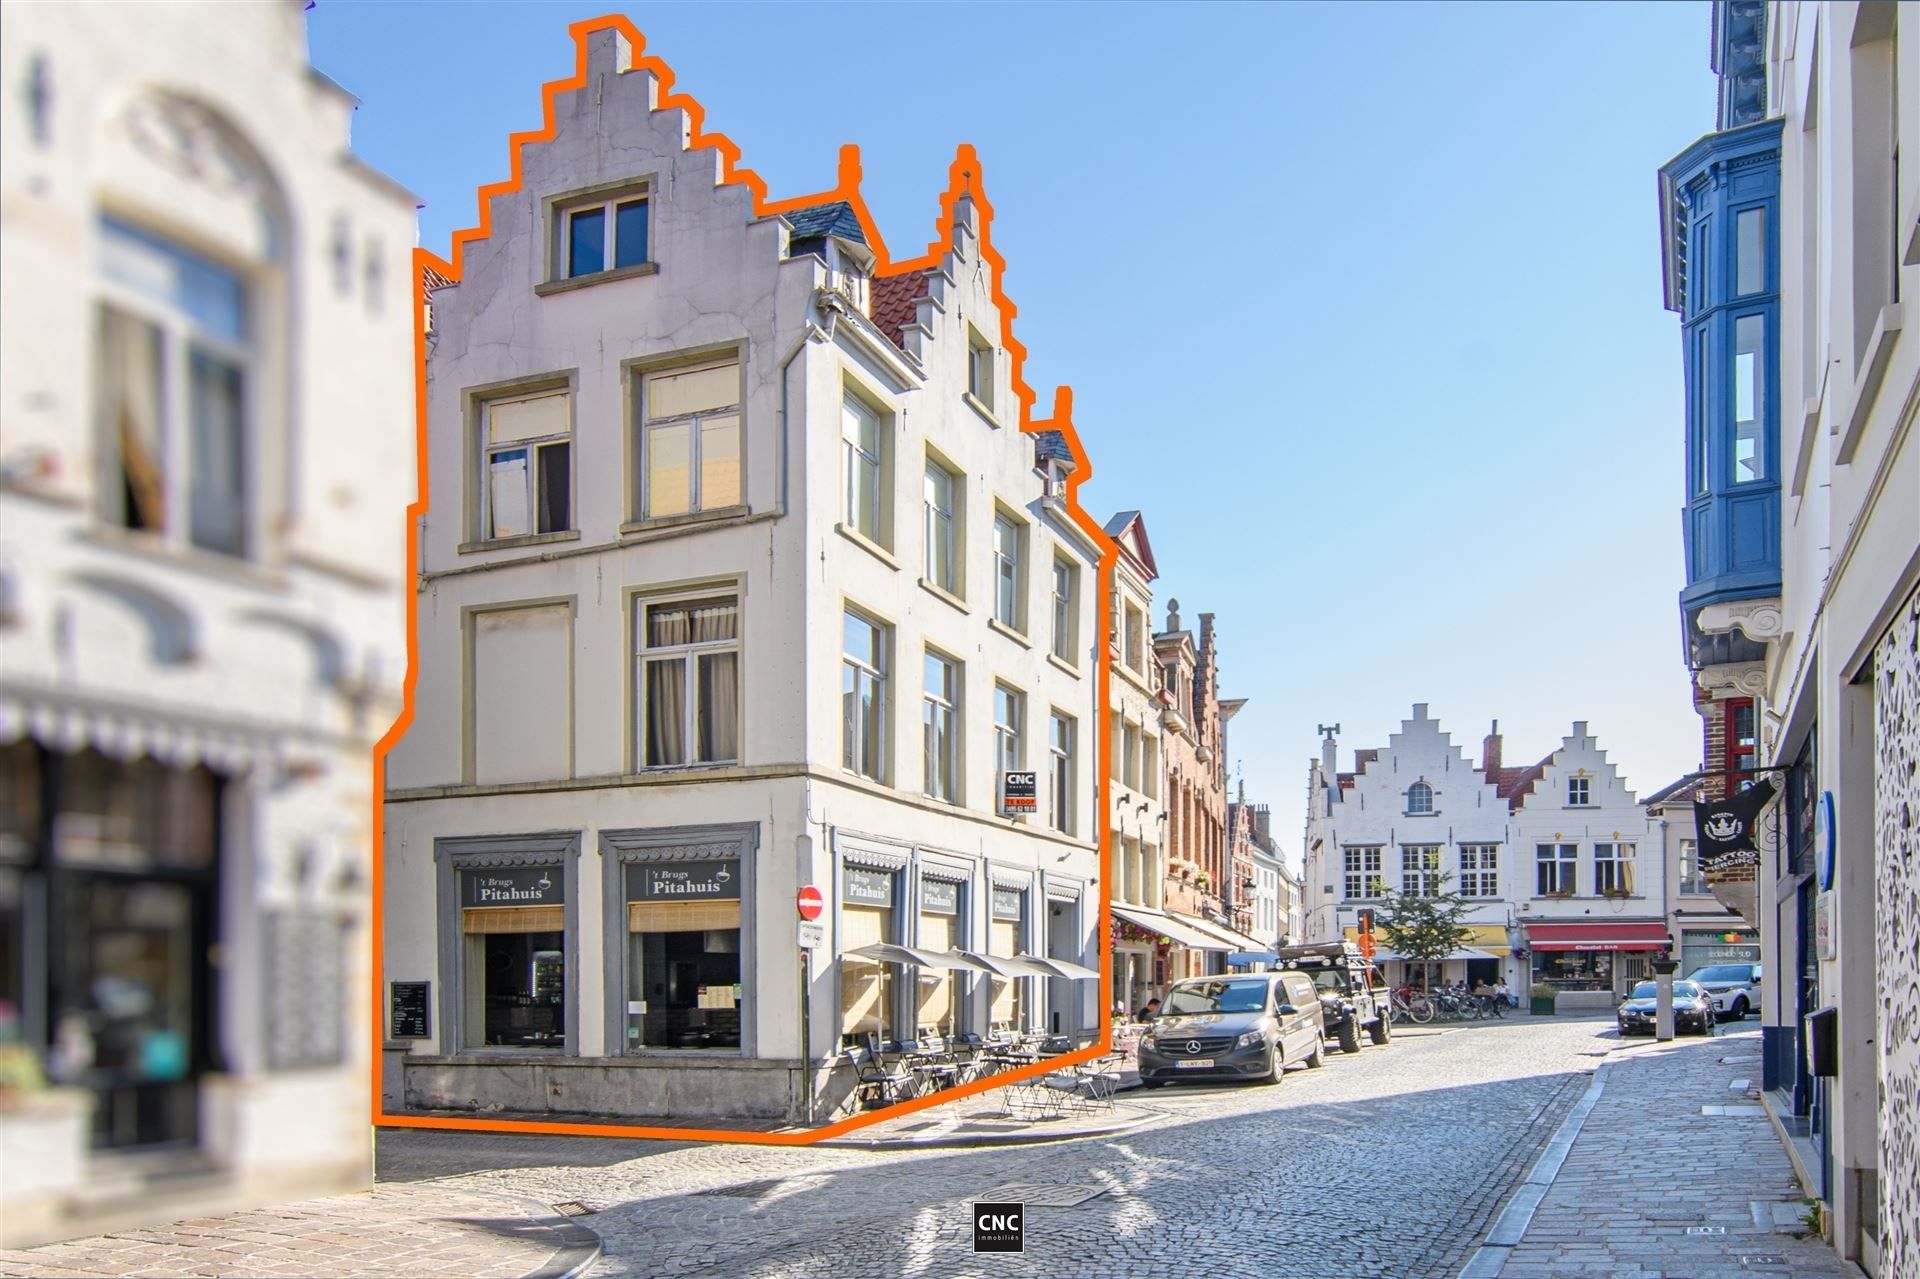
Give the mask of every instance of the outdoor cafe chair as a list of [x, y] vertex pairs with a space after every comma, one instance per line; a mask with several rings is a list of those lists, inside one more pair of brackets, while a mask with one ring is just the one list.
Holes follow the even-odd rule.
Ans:
[[917, 1082], [912, 1072], [897, 1065], [891, 1066], [883, 1064], [879, 1058], [858, 1047], [849, 1047], [844, 1050], [849, 1064], [855, 1072], [856, 1084], [855, 1092], [870, 1106], [890, 1104], [914, 1096]]

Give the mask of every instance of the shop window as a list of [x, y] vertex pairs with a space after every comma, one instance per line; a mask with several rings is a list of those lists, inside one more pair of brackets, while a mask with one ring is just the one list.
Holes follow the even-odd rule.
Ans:
[[1613, 989], [1615, 951], [1538, 951], [1534, 953], [1534, 981], [1551, 985], [1559, 989], [1580, 991]]
[[651, 371], [641, 375], [638, 382], [640, 434], [638, 455], [641, 475], [634, 491], [641, 505], [640, 518], [657, 519], [732, 508], [744, 502], [741, 467], [743, 399], [739, 363], [731, 359], [723, 363]]
[[[992, 887], [992, 910], [989, 928], [989, 955], [1011, 958], [1023, 952], [1026, 929], [1028, 891], [1022, 888], [997, 886]], [[994, 978], [989, 1020], [992, 1028], [1021, 1030], [1026, 1028], [1031, 1005], [1029, 989], [1031, 978]]]
[[743, 993], [741, 959], [741, 869], [736, 859], [638, 861], [624, 868], [627, 943], [624, 1036], [627, 1049], [739, 1049], [742, 1043]]
[[562, 1049], [568, 1044], [565, 879], [560, 865], [534, 867], [470, 868], [460, 871], [462, 951], [460, 977], [464, 998], [464, 1048]]
[[[920, 883], [918, 948], [926, 951], [945, 952], [961, 948], [964, 941], [960, 929], [962, 885], [957, 882], [943, 879], [923, 878]], [[925, 969], [918, 974], [917, 1026], [921, 1034], [954, 1035], [962, 1029], [960, 975], [953, 969]]]
[[897, 1039], [897, 966], [879, 961], [851, 957], [845, 953], [881, 943], [898, 944], [896, 910], [897, 872], [849, 865], [843, 868], [840, 923], [842, 1035], [863, 1044], [869, 1036], [884, 1041]]

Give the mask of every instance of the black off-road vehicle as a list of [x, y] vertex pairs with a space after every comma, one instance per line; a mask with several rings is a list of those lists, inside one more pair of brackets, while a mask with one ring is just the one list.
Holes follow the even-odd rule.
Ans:
[[1344, 1054], [1360, 1052], [1362, 1027], [1374, 1045], [1386, 1045], [1391, 1039], [1388, 992], [1355, 943], [1342, 941], [1279, 947], [1278, 969], [1299, 971], [1311, 976], [1320, 995], [1326, 1037], [1335, 1040]]

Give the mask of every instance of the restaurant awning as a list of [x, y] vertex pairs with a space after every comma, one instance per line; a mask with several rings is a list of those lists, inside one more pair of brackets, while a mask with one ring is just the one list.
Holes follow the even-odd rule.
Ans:
[[1238, 948], [1193, 926], [1184, 916], [1172, 915], [1148, 908], [1130, 905], [1123, 907], [1115, 903], [1111, 908], [1113, 914], [1126, 919], [1141, 928], [1169, 938], [1174, 942], [1189, 949], [1225, 951]]
[[[1443, 957], [1444, 961], [1465, 960], [1482, 960], [1497, 959], [1501, 957], [1484, 950], [1462, 946]], [[1385, 949], [1377, 949], [1372, 958], [1375, 963], [1392, 960], [1404, 960], [1405, 957], [1396, 952]]]
[[1529, 948], [1539, 951], [1655, 950], [1669, 948], [1671, 942], [1664, 923], [1658, 921], [1628, 922], [1574, 921], [1561, 923], [1527, 923], [1526, 929]]
[[843, 957], [875, 963], [888, 963], [946, 970], [968, 970], [990, 972], [995, 971], [969, 953], [955, 950], [939, 951], [908, 947], [889, 943], [876, 943], [845, 952]]
[[1049, 971], [1051, 975], [1074, 981], [1098, 980], [1101, 974], [1097, 971], [1067, 960], [1051, 957], [1039, 957], [1024, 955], [1020, 957]]

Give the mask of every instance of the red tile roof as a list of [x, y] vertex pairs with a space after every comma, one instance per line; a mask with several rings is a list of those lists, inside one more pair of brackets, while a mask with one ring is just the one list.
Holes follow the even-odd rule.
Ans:
[[1487, 779], [1493, 783], [1499, 796], [1508, 800], [1510, 810], [1518, 810], [1534, 783], [1543, 775], [1544, 769], [1551, 756], [1533, 765], [1498, 769]]
[[920, 270], [897, 275], [875, 277], [871, 284], [870, 319], [895, 344], [904, 348], [904, 328], [917, 317], [917, 299], [927, 294], [929, 286], [928, 275]]

